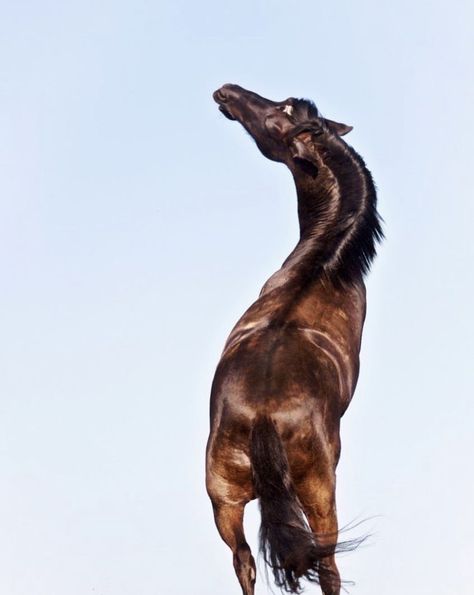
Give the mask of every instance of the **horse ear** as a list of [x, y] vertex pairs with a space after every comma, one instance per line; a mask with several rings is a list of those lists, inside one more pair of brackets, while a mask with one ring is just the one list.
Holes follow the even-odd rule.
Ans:
[[339, 136], [343, 136], [353, 130], [353, 127], [345, 124], [334, 121], [324, 118], [324, 120], [329, 130]]
[[308, 133], [296, 136], [292, 140], [290, 146], [290, 154], [295, 164], [301, 167], [305, 172], [315, 178], [318, 173], [318, 160], [314, 146], [311, 141], [311, 136]]

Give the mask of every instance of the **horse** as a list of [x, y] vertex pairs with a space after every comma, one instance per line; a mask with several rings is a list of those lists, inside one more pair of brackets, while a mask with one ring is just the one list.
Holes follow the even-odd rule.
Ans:
[[345, 544], [339, 543], [335, 496], [336, 468], [340, 454], [340, 421], [351, 400], [358, 380], [361, 338], [366, 310], [365, 276], [376, 253], [377, 243], [384, 237], [377, 208], [375, 185], [363, 160], [343, 138], [353, 127], [324, 118], [311, 100], [292, 98], [274, 102], [234, 84], [225, 84], [212, 95], [223, 115], [240, 123], [266, 158], [287, 165], [296, 185], [300, 239], [281, 267], [265, 282], [259, 296], [238, 321], [227, 340], [212, 383], [210, 409], [210, 432], [206, 452], [206, 485], [219, 535], [232, 551], [234, 568], [244, 595], [253, 595], [256, 576], [255, 562], [245, 536], [243, 526], [244, 506], [258, 497], [261, 515], [260, 549], [278, 587], [290, 593], [300, 592], [304, 578], [319, 585], [324, 595], [340, 595], [341, 581], [334, 556]]

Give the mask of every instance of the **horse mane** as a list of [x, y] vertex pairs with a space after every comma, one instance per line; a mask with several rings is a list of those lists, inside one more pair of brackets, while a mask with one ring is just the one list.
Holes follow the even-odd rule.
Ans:
[[337, 142], [343, 144], [345, 153], [350, 157], [352, 165], [348, 159], [342, 164], [338, 172], [338, 180], [341, 186], [342, 199], [349, 204], [356, 204], [358, 208], [356, 212], [351, 211], [337, 223], [333, 232], [335, 237], [341, 237], [341, 243], [325, 272], [334, 280], [350, 283], [366, 275], [369, 271], [376, 254], [377, 243], [381, 242], [384, 237], [382, 226], [382, 219], [377, 210], [377, 198], [376, 187], [371, 174], [361, 156], [349, 145], [338, 137]]
[[309, 99], [303, 98], [298, 98], [293, 101], [293, 106], [297, 113], [302, 114], [304, 111], [306, 116], [309, 119], [316, 118], [320, 118], [321, 115], [317, 107], [313, 101]]
[[312, 100], [301, 98], [294, 102], [295, 109], [299, 117], [303, 116], [305, 120], [295, 127], [290, 136], [295, 136], [304, 131], [320, 134], [325, 131], [329, 136], [329, 144], [333, 146], [338, 155], [332, 156], [328, 153], [326, 158], [331, 162], [330, 166], [339, 183], [339, 190], [342, 207], [349, 206], [331, 231], [331, 238], [341, 239], [336, 251], [326, 262], [318, 262], [321, 272], [335, 283], [352, 283], [367, 274], [376, 255], [376, 246], [383, 238], [382, 219], [377, 210], [377, 196], [375, 183], [361, 156], [339, 136], [330, 130], [324, 118]]

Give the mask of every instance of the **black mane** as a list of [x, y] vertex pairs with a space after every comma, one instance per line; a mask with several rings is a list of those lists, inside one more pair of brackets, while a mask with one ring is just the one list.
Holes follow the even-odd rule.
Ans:
[[333, 260], [324, 267], [326, 274], [336, 281], [352, 282], [368, 273], [372, 262], [376, 255], [376, 246], [384, 237], [382, 226], [382, 219], [377, 211], [377, 197], [375, 183], [361, 156], [341, 139], [337, 138], [337, 143], [343, 145], [344, 155], [349, 158], [338, 164], [337, 173], [343, 207], [347, 204], [348, 210], [338, 222], [333, 232], [335, 237], [339, 237], [341, 241], [340, 247]]
[[[321, 180], [319, 186], [320, 190], [315, 189], [314, 200], [311, 207], [311, 217], [313, 225], [312, 235], [320, 237], [322, 243], [311, 275], [324, 275], [337, 284], [355, 282], [368, 273], [372, 262], [376, 255], [376, 245], [383, 239], [382, 220], [377, 211], [377, 201], [376, 188], [370, 172], [361, 156], [339, 136], [331, 131], [313, 102], [305, 99], [298, 100], [296, 118], [298, 122], [289, 135], [290, 139], [305, 131], [313, 133], [315, 139], [321, 138], [324, 145], [321, 151], [321, 157], [337, 181], [332, 199], [327, 196], [327, 180]], [[324, 231], [330, 200], [336, 201], [338, 211], [334, 225], [329, 231]]]
[[299, 117], [305, 117], [309, 120], [321, 117], [321, 115], [318, 109], [313, 101], [309, 99], [304, 98], [300, 98], [293, 101], [293, 106], [296, 112]]
[[[324, 118], [313, 101], [305, 98], [301, 98], [294, 101], [295, 112], [300, 123], [293, 131], [291, 136], [296, 135], [305, 130], [319, 134], [322, 128], [325, 132], [329, 132], [332, 138], [332, 143], [337, 152], [342, 152], [346, 159], [340, 159], [335, 168], [335, 173], [341, 186], [341, 198], [344, 203], [353, 205], [362, 200], [364, 208], [360, 210], [348, 234], [348, 219], [353, 213], [341, 219], [333, 232], [335, 237], [343, 239], [345, 235], [349, 235], [342, 249], [330, 266], [324, 266], [324, 272], [335, 282], [352, 282], [368, 273], [372, 262], [376, 255], [376, 246], [384, 237], [381, 218], [377, 211], [377, 201], [376, 188], [371, 174], [361, 156], [341, 138], [331, 134]], [[306, 121], [301, 122], [300, 117], [304, 117]]]

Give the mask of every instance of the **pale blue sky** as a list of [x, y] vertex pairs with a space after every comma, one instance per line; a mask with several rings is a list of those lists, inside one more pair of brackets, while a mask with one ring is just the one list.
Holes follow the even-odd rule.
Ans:
[[[325, 115], [355, 126], [347, 140], [363, 155], [377, 182], [387, 238], [368, 282], [368, 310], [359, 387], [343, 423], [343, 454], [339, 470], [339, 514], [342, 525], [356, 518], [381, 515], [366, 526], [375, 532], [369, 546], [340, 560], [342, 576], [357, 581], [350, 593], [367, 595], [471, 595], [474, 579], [473, 450], [473, 205], [472, 180], [474, 12], [469, 1], [400, 2], [291, 2], [258, 0], [251, 2], [39, 1], [2, 2], [0, 33], [0, 268], [1, 272], [0, 313], [0, 592], [10, 595], [240, 595], [229, 552], [215, 530], [203, 482], [203, 455], [208, 426], [208, 392], [214, 368], [229, 329], [293, 246], [297, 237], [295, 197], [291, 178], [283, 166], [265, 160], [240, 127], [220, 116], [210, 94], [223, 83], [234, 82], [276, 100], [292, 95], [312, 98]], [[258, 518], [254, 504], [246, 520], [251, 541], [255, 545]], [[268, 593], [261, 574], [256, 594]]]

